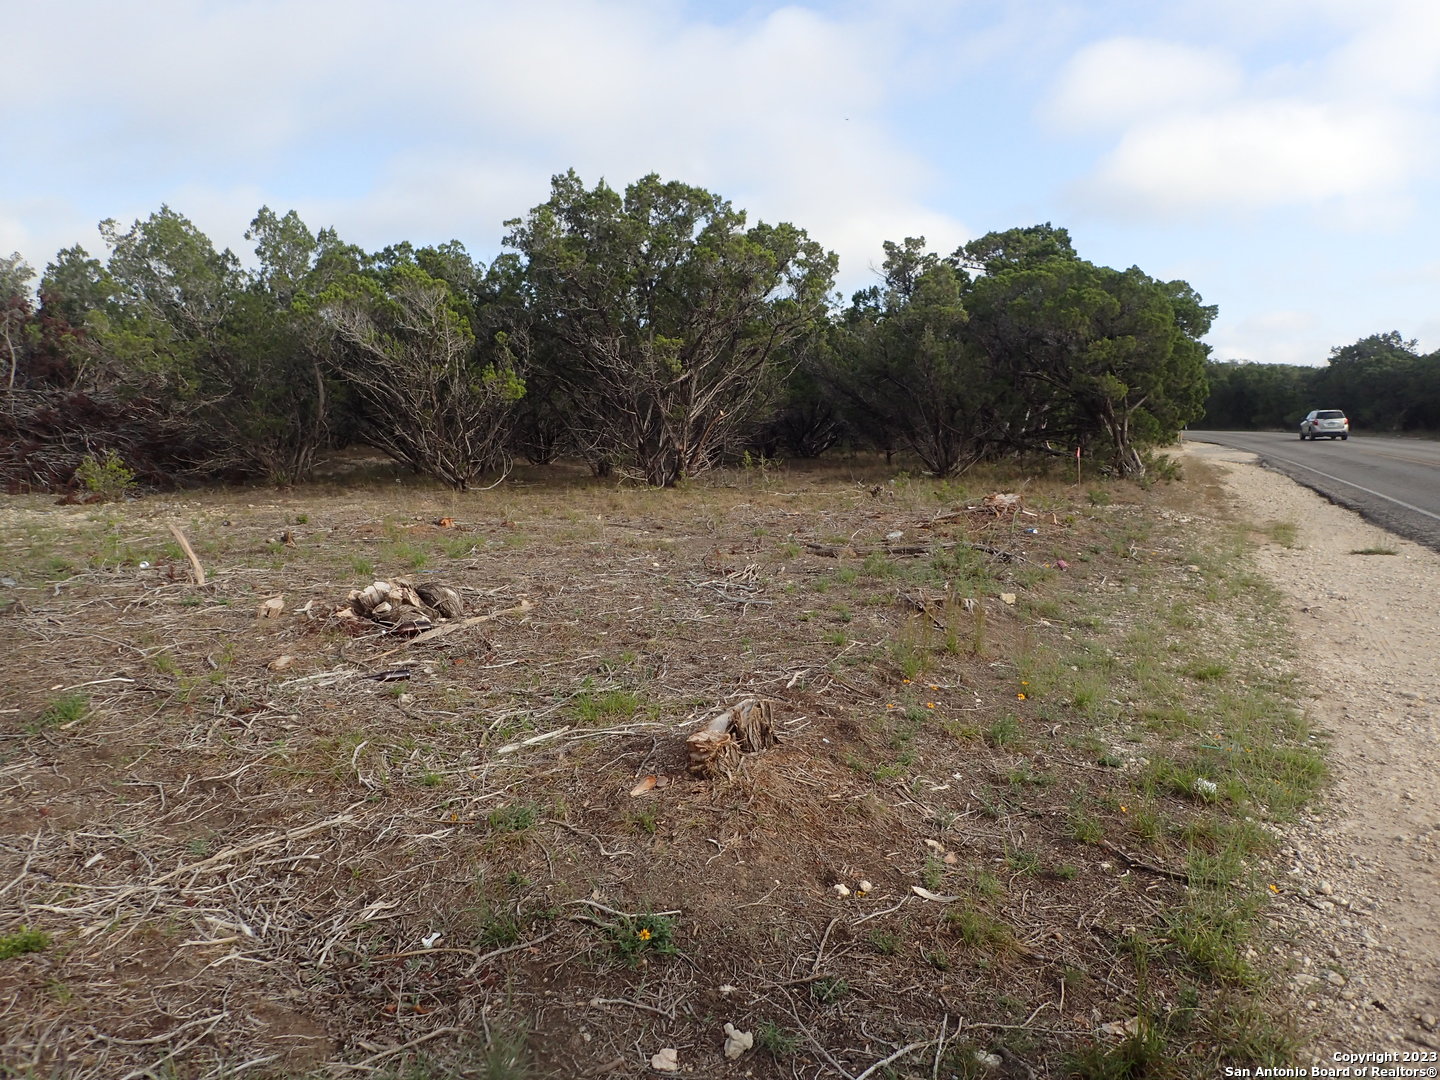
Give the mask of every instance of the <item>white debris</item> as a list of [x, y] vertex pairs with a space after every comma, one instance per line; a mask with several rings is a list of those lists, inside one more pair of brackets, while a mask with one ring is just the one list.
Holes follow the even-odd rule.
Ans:
[[726, 1037], [724, 1048], [724, 1056], [729, 1060], [735, 1060], [753, 1047], [754, 1042], [753, 1033], [736, 1029], [732, 1023], [728, 1022], [724, 1026]]

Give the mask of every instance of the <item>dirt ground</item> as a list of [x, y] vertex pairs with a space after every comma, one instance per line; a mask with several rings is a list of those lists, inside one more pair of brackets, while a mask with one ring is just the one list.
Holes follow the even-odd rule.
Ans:
[[1313, 715], [1329, 738], [1333, 786], [1323, 803], [1286, 831], [1289, 845], [1283, 852], [1296, 902], [1288, 913], [1294, 934], [1292, 986], [1307, 1013], [1314, 1059], [1332, 1064], [1334, 1052], [1438, 1050], [1440, 1038], [1440, 784], [1440, 554], [1387, 533], [1296, 483], [1259, 467], [1251, 454], [1191, 442], [1187, 454], [1221, 469], [1234, 512], [1295, 523], [1293, 545], [1266, 545], [1257, 555], [1261, 569], [1288, 597]]
[[[1424, 978], [1407, 974], [1425, 925], [1409, 856], [1438, 825], [1419, 747], [1397, 753], [1397, 736], [1437, 700], [1429, 652], [1395, 652], [1391, 606], [1423, 555], [1349, 556], [1352, 520], [1283, 481], [1195, 448], [1197, 483], [1154, 487], [991, 474], [948, 485], [854, 467], [718, 476], [685, 492], [636, 491], [517, 475], [507, 487], [458, 497], [390, 471], [292, 492], [205, 492], [110, 507], [64, 507], [26, 496], [0, 506], [0, 621], [16, 647], [0, 659], [0, 952], [0, 1075], [84, 1080], [138, 1077], [642, 1077], [671, 1049], [688, 1077], [983, 1077], [1193, 1075], [1194, 1067], [1285, 1061], [1285, 994], [1255, 970], [1265, 948], [1318, 1022], [1367, 1024], [1336, 1049], [1370, 1050], [1423, 1027]], [[1262, 543], [1264, 567], [1312, 590], [1296, 603], [1307, 655], [1329, 640], [1340, 657], [1314, 677], [1340, 680], [1315, 706], [1340, 754], [1393, 755], [1382, 783], [1345, 777], [1330, 811], [1282, 828], [1295, 871], [1267, 888], [1246, 869], [1274, 840], [1254, 819], [1280, 818], [1319, 781], [1312, 739], [1293, 705], [1285, 617], [1226, 535], [1232, 518], [1293, 523], [1294, 545]], [[350, 589], [398, 576], [453, 585], [475, 623], [441, 639], [410, 639], [335, 616]], [[686, 775], [684, 736], [726, 705], [753, 694], [771, 702], [781, 743], [712, 780]], [[1324, 619], [1330, 590], [1344, 592], [1379, 621]], [[1335, 814], [1363, 796], [1396, 818], [1363, 826]], [[209, 580], [199, 588], [169, 525], [191, 537]], [[1377, 715], [1389, 726], [1352, 748], [1344, 725]], [[728, 1023], [754, 1041], [735, 1061], [722, 1055]], [[983, 505], [1012, 484], [1022, 509]], [[1205, 477], [1226, 470], [1229, 496]], [[1376, 655], [1402, 666], [1382, 678]]]

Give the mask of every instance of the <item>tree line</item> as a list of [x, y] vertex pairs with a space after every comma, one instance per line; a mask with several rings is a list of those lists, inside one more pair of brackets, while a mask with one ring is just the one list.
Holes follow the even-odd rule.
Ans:
[[517, 458], [539, 464], [579, 458], [595, 472], [666, 486], [747, 455], [813, 457], [837, 447], [913, 454], [935, 475], [954, 475], [977, 461], [1015, 454], [1095, 455], [1124, 476], [1144, 473], [1148, 451], [1200, 416], [1207, 392], [1205, 335], [1216, 313], [1185, 283], [1096, 265], [1078, 256], [1065, 229], [1046, 224], [991, 233], [946, 254], [928, 251], [922, 238], [887, 243], [879, 282], [843, 302], [833, 292], [837, 258], [795, 225], [756, 223], [715, 193], [650, 175], [619, 191], [602, 182], [588, 188], [573, 171], [553, 178], [549, 200], [507, 223], [503, 253], [486, 266], [457, 241], [420, 248], [404, 242], [369, 253], [326, 228], [314, 233], [296, 214], [261, 208], [244, 236], [255, 248], [249, 269], [169, 206], [134, 224], [101, 223], [105, 260], [77, 246], [59, 251], [32, 292], [33, 270], [17, 255], [0, 260], [0, 358], [8, 364], [0, 420], [0, 473], [11, 490], [67, 489], [83, 463], [111, 454], [152, 485], [204, 480], [305, 481], [325, 451], [362, 443], [459, 489], [505, 474]]
[[1216, 429], [1295, 429], [1300, 419], [1314, 408], [1338, 408], [1345, 411], [1355, 429], [1385, 432], [1440, 432], [1440, 349], [1427, 355], [1419, 353], [1418, 342], [1393, 331], [1367, 336], [1350, 345], [1334, 347], [1325, 367], [1233, 362], [1209, 364], [1210, 390], [1201, 424]]

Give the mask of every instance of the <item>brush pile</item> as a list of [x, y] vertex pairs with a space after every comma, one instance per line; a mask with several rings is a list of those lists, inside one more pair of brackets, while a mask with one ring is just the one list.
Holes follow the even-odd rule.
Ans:
[[385, 632], [406, 636], [413, 636], [431, 629], [437, 624], [463, 616], [463, 605], [457, 592], [451, 588], [431, 582], [418, 583], [398, 578], [391, 581], [377, 581], [363, 589], [351, 591], [342, 607], [335, 612], [336, 618], [368, 620], [384, 628]]

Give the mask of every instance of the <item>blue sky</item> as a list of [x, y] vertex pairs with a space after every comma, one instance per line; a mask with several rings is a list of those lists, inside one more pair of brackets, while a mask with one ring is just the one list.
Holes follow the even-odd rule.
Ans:
[[148, 0], [143, 4], [72, 0], [25, 4], [6, 3], [7, 62], [0, 70], [0, 254], [18, 250], [38, 269], [74, 242], [103, 255], [96, 223], [111, 216], [126, 224], [166, 203], [189, 216], [218, 244], [248, 255], [242, 232], [262, 204], [370, 247], [458, 239], [485, 261], [497, 253], [504, 222], [547, 198], [549, 177], [568, 168], [619, 187], [651, 171], [716, 190], [760, 220], [791, 220], [841, 255], [840, 287], [847, 292], [872, 282], [884, 240], [922, 234], [939, 252], [986, 231], [1047, 221], [1069, 228], [1084, 258], [1188, 281], [1221, 312], [1209, 339], [1218, 358], [1321, 364], [1332, 347], [1390, 329], [1440, 349], [1440, 10], [1433, 0], [1093, 0], [1071, 3], [1030, 0], [860, 0], [790, 4], [644, 0], [409, 0]]

